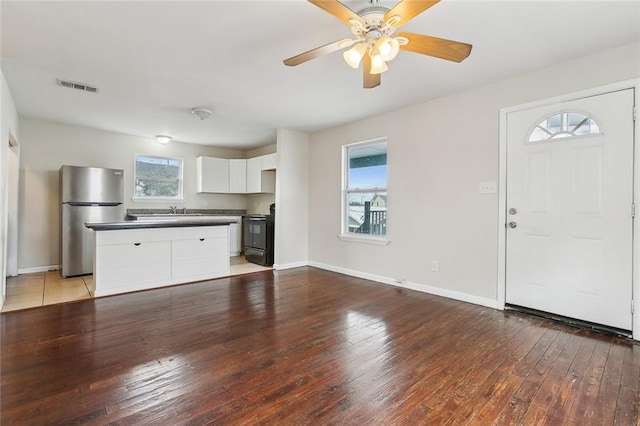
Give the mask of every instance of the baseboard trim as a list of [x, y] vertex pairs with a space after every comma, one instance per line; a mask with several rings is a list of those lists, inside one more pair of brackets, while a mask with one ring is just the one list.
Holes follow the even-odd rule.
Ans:
[[60, 269], [60, 265], [51, 265], [47, 266], [40, 266], [36, 267], [20, 268], [18, 269], [18, 273], [19, 275], [24, 274], [29, 274], [58, 270]]
[[274, 264], [273, 267], [276, 270], [282, 270], [295, 268], [307, 266], [310, 264], [306, 261], [300, 261], [298, 262], [294, 262], [282, 264]]
[[[283, 270], [307, 266], [310, 266], [330, 271], [386, 284], [398, 287], [405, 288], [469, 303], [496, 309], [502, 309], [496, 300], [489, 299], [460, 292], [440, 288], [424, 284], [405, 281], [399, 283], [392, 278], [336, 266], [313, 261], [301, 261], [282, 264], [273, 264], [274, 270]], [[60, 269], [60, 265], [38, 266], [18, 269], [18, 274], [27, 274], [44, 272]]]
[[424, 284], [405, 281], [399, 283], [392, 278], [363, 272], [312, 261], [308, 261], [308, 265], [310, 266], [360, 278], [387, 284], [398, 287], [405, 288], [456, 300], [470, 303], [495, 309], [501, 309], [496, 300], [489, 299], [461, 292], [444, 289]]

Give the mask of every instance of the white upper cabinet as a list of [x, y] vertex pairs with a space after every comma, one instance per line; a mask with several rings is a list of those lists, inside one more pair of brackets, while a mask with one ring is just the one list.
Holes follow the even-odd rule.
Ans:
[[275, 193], [275, 171], [267, 171], [262, 169], [262, 161], [263, 157], [255, 157], [247, 160], [247, 193]]
[[276, 153], [247, 159], [226, 159], [201, 156], [197, 158], [197, 193], [232, 193], [236, 194], [255, 193], [275, 193], [275, 185]]
[[197, 157], [196, 161], [197, 175], [197, 192], [200, 193], [204, 192], [217, 193], [229, 193], [230, 187], [230, 161], [231, 160], [211, 157]]
[[278, 167], [276, 167], [277, 163], [277, 155], [278, 154], [275, 153], [266, 155], [260, 157], [261, 159], [261, 166], [262, 170], [274, 170]]
[[242, 194], [247, 192], [247, 163], [245, 159], [230, 159], [229, 180], [229, 192], [232, 193]]
[[246, 188], [248, 193], [253, 193], [260, 192], [259, 190], [261, 183], [261, 157], [249, 158], [251, 159], [246, 160], [247, 165], [246, 174]]

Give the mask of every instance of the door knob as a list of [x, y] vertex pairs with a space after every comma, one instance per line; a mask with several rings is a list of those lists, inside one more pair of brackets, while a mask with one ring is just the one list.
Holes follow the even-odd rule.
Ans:
[[508, 212], [510, 215], [514, 215], [517, 214], [517, 209], [515, 208], [510, 208], [508, 211]]
[[515, 228], [517, 227], [517, 223], [514, 221], [510, 221], [508, 224], [509, 228]]

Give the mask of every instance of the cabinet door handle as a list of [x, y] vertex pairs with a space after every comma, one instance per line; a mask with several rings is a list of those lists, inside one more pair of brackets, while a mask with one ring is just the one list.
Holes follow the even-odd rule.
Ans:
[[205, 238], [201, 238], [198, 240], [203, 241], [205, 240]]
[[139, 243], [134, 243], [135, 246], [139, 246], [142, 244], [138, 242]]

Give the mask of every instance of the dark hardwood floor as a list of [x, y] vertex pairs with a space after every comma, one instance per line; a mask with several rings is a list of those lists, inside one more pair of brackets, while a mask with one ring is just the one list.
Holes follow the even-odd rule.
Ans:
[[640, 378], [640, 347], [624, 339], [513, 312], [503, 312], [311, 268], [301, 268], [275, 273], [271, 271], [150, 291], [0, 314], [1, 348], [1, 425], [128, 424], [266, 424], [289, 425], [324, 424], [519, 424], [638, 425]]

